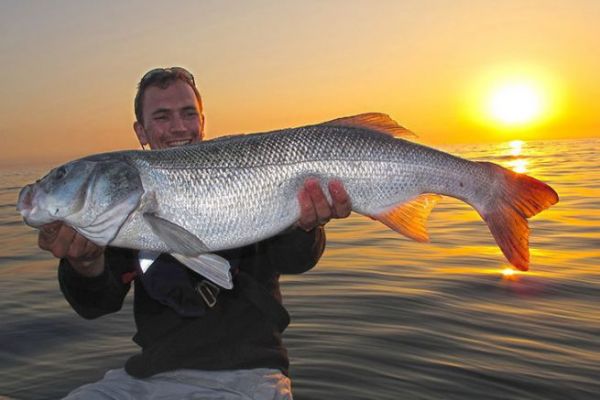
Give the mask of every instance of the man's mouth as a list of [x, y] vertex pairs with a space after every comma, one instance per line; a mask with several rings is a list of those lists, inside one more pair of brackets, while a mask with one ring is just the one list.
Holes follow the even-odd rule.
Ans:
[[191, 143], [193, 141], [190, 139], [186, 139], [184, 140], [180, 140], [170, 141], [167, 143], [169, 147], [177, 147], [186, 145]]

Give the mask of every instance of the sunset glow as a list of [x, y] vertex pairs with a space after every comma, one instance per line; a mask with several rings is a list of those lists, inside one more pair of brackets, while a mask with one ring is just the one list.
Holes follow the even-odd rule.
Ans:
[[374, 7], [366, 2], [269, 2], [268, 12], [250, 2], [191, 2], [184, 13], [176, 13], [164, 2], [149, 1], [152, 6], [139, 7], [135, 2], [70, 2], [62, 0], [32, 7], [26, 2], [4, 2], [0, 16], [0, 46], [4, 51], [0, 75], [6, 77], [0, 102], [0, 139], [4, 152], [0, 165], [62, 162], [98, 152], [140, 148], [132, 128], [135, 87], [145, 71], [161, 66], [183, 65], [193, 73], [205, 105], [206, 139], [234, 133], [250, 133], [311, 124], [365, 112], [383, 112], [419, 135], [417, 141], [432, 146], [468, 143], [499, 143], [511, 140], [564, 139], [596, 137], [600, 123], [598, 66], [600, 26], [592, 16], [600, 13], [600, 3], [586, 0], [578, 6], [540, 7], [515, 0], [445, 3], [410, 0]]

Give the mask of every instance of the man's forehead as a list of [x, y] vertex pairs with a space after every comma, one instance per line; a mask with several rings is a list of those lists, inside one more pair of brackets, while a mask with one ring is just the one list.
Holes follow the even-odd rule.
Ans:
[[195, 107], [199, 108], [199, 104], [195, 94], [190, 85], [182, 81], [177, 81], [164, 88], [154, 85], [147, 87], [144, 93], [143, 104], [145, 111], [152, 112], [157, 109], [177, 109], [189, 107]]

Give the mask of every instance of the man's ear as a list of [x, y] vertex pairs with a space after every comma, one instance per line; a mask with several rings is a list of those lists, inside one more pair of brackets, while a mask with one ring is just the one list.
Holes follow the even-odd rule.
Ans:
[[201, 121], [200, 124], [201, 131], [200, 129], [200, 135], [201, 139], [204, 139], [205, 137], [205, 119], [204, 114], [202, 111], [200, 114]]
[[136, 133], [138, 140], [142, 146], [148, 145], [149, 144], [146, 132], [143, 126], [140, 122], [136, 121], [133, 125], [134, 130]]

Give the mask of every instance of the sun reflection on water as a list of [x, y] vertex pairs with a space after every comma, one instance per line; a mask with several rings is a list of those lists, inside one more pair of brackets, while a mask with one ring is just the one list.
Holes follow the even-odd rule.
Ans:
[[513, 171], [519, 173], [524, 173], [528, 171], [527, 166], [528, 162], [524, 159], [521, 158], [514, 160], [508, 162], [508, 164]]
[[508, 162], [508, 166], [514, 171], [518, 173], [524, 173], [528, 171], [527, 166], [528, 163], [526, 159], [521, 157], [523, 152], [523, 148], [525, 144], [525, 142], [521, 140], [514, 140], [508, 143], [509, 147], [509, 151], [510, 155], [517, 158]]
[[501, 274], [503, 279], [505, 280], [509, 280], [513, 281], [518, 279], [519, 271], [509, 267], [508, 267], [501, 270]]
[[522, 153], [522, 149], [524, 144], [524, 142], [520, 140], [514, 140], [510, 142], [509, 141], [510, 150], [510, 154], [513, 156], [518, 156]]

